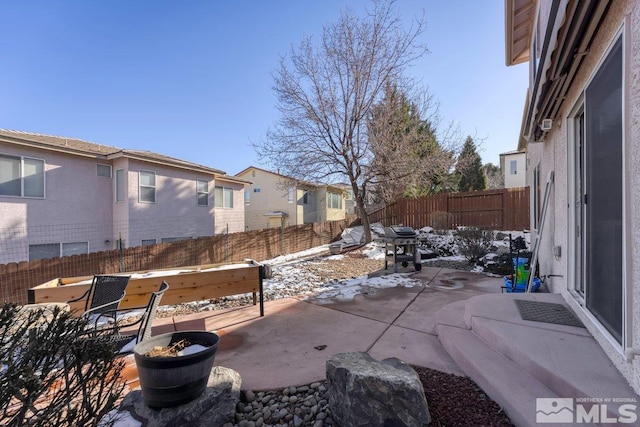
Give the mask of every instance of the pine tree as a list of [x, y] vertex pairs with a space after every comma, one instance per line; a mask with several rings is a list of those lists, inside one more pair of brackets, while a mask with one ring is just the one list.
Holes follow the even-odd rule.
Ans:
[[462, 192], [480, 190], [484, 190], [486, 186], [482, 163], [474, 142], [470, 135], [465, 140], [463, 148], [460, 154], [456, 165], [455, 172], [458, 179], [458, 191]]
[[[374, 157], [371, 168], [376, 173], [372, 191], [376, 198], [383, 202], [390, 202], [399, 197], [416, 197], [441, 191], [444, 186], [444, 177], [454, 164], [454, 155], [441, 147], [437, 139], [435, 125], [424, 115], [432, 114], [433, 100], [429, 94], [420, 94], [423, 96], [411, 96], [388, 81], [382, 99], [372, 108], [367, 125], [370, 146]], [[419, 102], [415, 99], [426, 99], [427, 102]]]

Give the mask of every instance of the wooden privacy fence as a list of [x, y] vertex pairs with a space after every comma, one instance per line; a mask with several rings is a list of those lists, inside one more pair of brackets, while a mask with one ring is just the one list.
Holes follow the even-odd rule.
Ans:
[[23, 304], [27, 303], [27, 289], [57, 278], [140, 271], [177, 267], [236, 262], [248, 259], [260, 261], [326, 244], [337, 238], [349, 224], [344, 220], [266, 229], [206, 237], [147, 246], [143, 246], [64, 257], [5, 264], [0, 264], [0, 292], [4, 302]]
[[529, 209], [529, 187], [518, 188], [439, 194], [412, 199], [403, 198], [369, 214], [370, 223], [380, 222], [385, 226], [401, 224], [418, 229], [428, 225], [437, 228], [454, 228], [458, 226], [464, 226], [502, 230], [518, 230], [530, 228]]

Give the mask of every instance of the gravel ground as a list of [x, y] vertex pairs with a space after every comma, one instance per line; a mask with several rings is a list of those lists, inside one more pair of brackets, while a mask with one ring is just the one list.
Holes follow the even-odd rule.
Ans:
[[[223, 427], [263, 427], [284, 425], [298, 427], [304, 426], [317, 427], [337, 427], [328, 405], [327, 382], [323, 381], [300, 387], [289, 387], [283, 390], [260, 392], [246, 391], [242, 393], [241, 400], [236, 407], [235, 423], [228, 423]], [[422, 383], [432, 419], [431, 427], [504, 426], [514, 426], [497, 404], [493, 401], [470, 379], [425, 368], [414, 367]]]
[[[256, 392], [248, 391], [242, 393], [242, 398], [236, 409], [236, 417], [233, 424], [229, 423], [224, 427], [260, 427], [284, 425], [298, 427], [302, 426], [319, 427], [337, 426], [331, 415], [326, 396], [326, 382], [319, 382], [301, 387], [292, 387], [282, 390]], [[490, 399], [475, 383], [468, 378], [416, 367], [426, 395], [432, 419], [432, 426], [509, 426], [513, 425], [497, 404]], [[270, 286], [265, 286], [265, 301], [299, 295], [314, 293], [320, 287], [328, 283], [362, 276], [384, 268], [384, 260], [367, 258], [361, 249], [344, 254], [344, 258], [320, 257], [273, 266], [273, 275]], [[158, 313], [158, 317], [178, 315], [200, 311], [234, 307], [249, 304], [252, 298], [248, 296], [223, 298], [206, 302], [188, 303], [166, 308]], [[455, 259], [440, 258], [426, 261], [422, 265], [471, 271], [475, 267], [468, 262]]]

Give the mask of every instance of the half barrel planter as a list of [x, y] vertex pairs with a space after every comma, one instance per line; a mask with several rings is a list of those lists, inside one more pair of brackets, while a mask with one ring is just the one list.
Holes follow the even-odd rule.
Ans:
[[[148, 339], [136, 345], [134, 349], [134, 355], [139, 377], [143, 400], [148, 406], [155, 408], [162, 408], [178, 406], [189, 402], [200, 396], [206, 388], [213, 365], [220, 338], [216, 333], [204, 331], [182, 331], [163, 334]], [[185, 355], [170, 357], [157, 357], [144, 355], [155, 347], [168, 347], [184, 339], [192, 345], [200, 345], [206, 348], [198, 352]]]

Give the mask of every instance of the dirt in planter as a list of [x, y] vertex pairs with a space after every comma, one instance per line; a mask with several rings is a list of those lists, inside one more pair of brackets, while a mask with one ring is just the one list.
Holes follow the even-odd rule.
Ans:
[[151, 357], [177, 357], [178, 353], [185, 348], [192, 344], [186, 339], [182, 339], [169, 346], [156, 346], [144, 354], [144, 356]]

